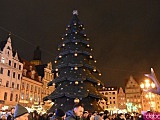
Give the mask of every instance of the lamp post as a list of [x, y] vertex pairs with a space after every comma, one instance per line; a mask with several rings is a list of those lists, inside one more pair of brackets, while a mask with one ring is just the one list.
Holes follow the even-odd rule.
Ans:
[[148, 99], [149, 99], [150, 109], [152, 112], [153, 108], [152, 110], [153, 106], [152, 98], [156, 97], [155, 96], [153, 93], [149, 92], [150, 91], [155, 88], [155, 85], [152, 81], [151, 83], [149, 79], [146, 79], [145, 81], [140, 84], [141, 89], [145, 92], [148, 92], [150, 93], [146, 93], [145, 97]]

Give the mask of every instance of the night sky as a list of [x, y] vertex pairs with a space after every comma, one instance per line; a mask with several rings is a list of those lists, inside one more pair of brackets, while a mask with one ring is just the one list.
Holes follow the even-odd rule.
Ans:
[[0, 3], [0, 41], [5, 40], [8, 36], [9, 32], [13, 33], [12, 34], [12, 38], [13, 48], [18, 51], [19, 55], [27, 60], [31, 60], [33, 56], [33, 52], [37, 45], [39, 45], [42, 52], [42, 59], [43, 63], [49, 62], [53, 62], [55, 58], [58, 53], [58, 45], [62, 42], [61, 37], [65, 33], [65, 29], [70, 22], [72, 18], [72, 11], [76, 8], [78, 11], [80, 20], [84, 25], [86, 29], [86, 33], [90, 40], [90, 44], [93, 49], [93, 55], [97, 61], [96, 65], [102, 71], [102, 75], [99, 79], [103, 81], [107, 86], [124, 86], [126, 82], [130, 75], [132, 75], [138, 80], [144, 80], [144, 73], [149, 73], [151, 67], [153, 67], [158, 79], [160, 79], [160, 9], [160, 0], [42, 0], [2, 0]]

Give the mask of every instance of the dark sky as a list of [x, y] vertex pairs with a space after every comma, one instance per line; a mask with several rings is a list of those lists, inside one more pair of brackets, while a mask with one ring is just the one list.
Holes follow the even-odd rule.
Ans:
[[26, 59], [31, 60], [33, 56], [33, 52], [36, 46], [39, 45], [42, 51], [42, 59], [44, 63], [49, 62], [53, 62], [58, 52], [57, 49], [62, 40], [61, 39], [63, 33], [64, 35], [66, 26], [69, 24], [72, 17], [72, 10], [77, 9], [79, 13], [79, 19], [84, 25], [86, 29], [86, 33], [89, 37], [91, 46], [94, 49], [93, 54], [97, 61], [96, 65], [101, 71], [103, 75], [99, 78], [108, 86], [124, 86], [125, 80], [129, 78], [130, 75], [132, 75], [138, 80], [143, 80], [144, 73], [149, 73], [151, 67], [153, 67], [158, 78], [160, 79], [160, 17], [160, 0], [2, 0], [0, 3], [0, 41], [6, 39], [9, 31], [13, 34], [12, 36], [13, 48], [18, 51], [19, 55]]

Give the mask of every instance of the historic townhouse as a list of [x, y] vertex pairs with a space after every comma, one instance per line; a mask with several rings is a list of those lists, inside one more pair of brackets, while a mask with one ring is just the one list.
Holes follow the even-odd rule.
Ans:
[[6, 106], [11, 107], [16, 105], [17, 102], [18, 104], [20, 93], [20, 88], [22, 75], [23, 65], [19, 58], [18, 53], [14, 51], [13, 52], [12, 46], [11, 39], [9, 36], [8, 39], [0, 42], [0, 99], [1, 103], [2, 103]]
[[118, 93], [117, 98], [118, 102], [118, 106], [119, 110], [123, 110], [121, 111], [126, 110], [126, 103], [125, 94], [122, 87], [120, 87]]
[[108, 87], [104, 88], [98, 92], [102, 93], [106, 98], [107, 96], [108, 101], [106, 102], [105, 100], [101, 100], [99, 103], [101, 107], [105, 110], [107, 110], [111, 113], [117, 113], [118, 109], [117, 96], [117, 88], [115, 87]]
[[127, 111], [131, 112], [135, 111], [136, 112], [140, 112], [141, 110], [141, 89], [139, 84], [131, 75], [130, 78], [129, 78], [125, 87], [126, 99]]

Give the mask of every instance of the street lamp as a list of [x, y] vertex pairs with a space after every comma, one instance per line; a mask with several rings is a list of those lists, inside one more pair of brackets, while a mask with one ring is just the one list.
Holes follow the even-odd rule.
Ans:
[[142, 82], [140, 85], [141, 88], [146, 91], [151, 90], [149, 89], [154, 89], [155, 87], [155, 85], [152, 81], [151, 83], [149, 79], [146, 79], [144, 83]]

